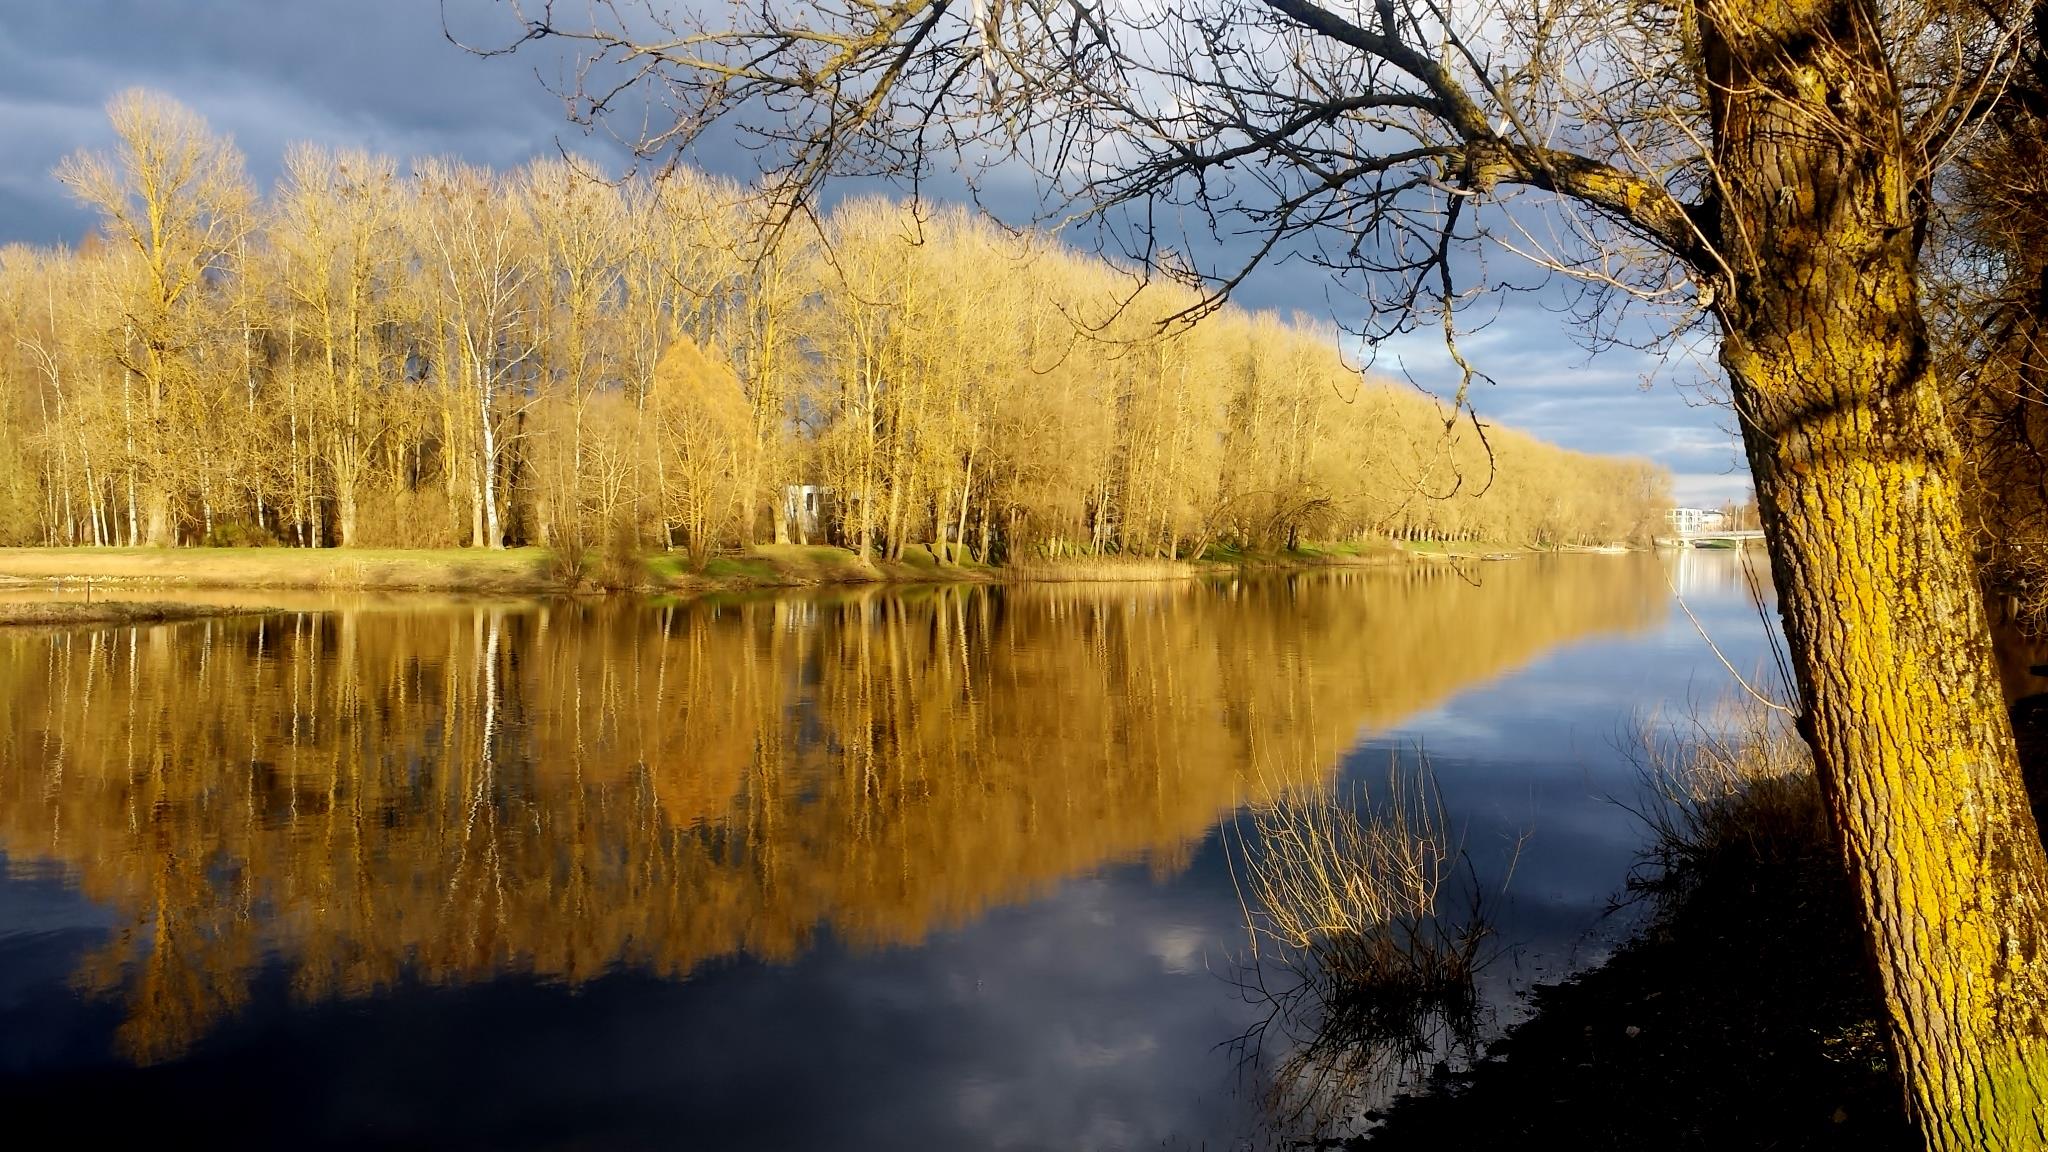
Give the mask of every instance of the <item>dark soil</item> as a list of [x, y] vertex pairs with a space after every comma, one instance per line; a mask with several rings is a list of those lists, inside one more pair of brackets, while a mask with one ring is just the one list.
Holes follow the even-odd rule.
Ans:
[[1878, 1025], [1877, 983], [1864, 958], [1847, 887], [1830, 855], [1818, 851], [1734, 874], [1706, 876], [1662, 910], [1645, 932], [1600, 969], [1534, 993], [1535, 1014], [1490, 1048], [1488, 1059], [1394, 1105], [1378, 1130], [1353, 1146], [1379, 1148], [1559, 1147], [1577, 1149], [1905, 1149], [1919, 1146], [1906, 1124]]

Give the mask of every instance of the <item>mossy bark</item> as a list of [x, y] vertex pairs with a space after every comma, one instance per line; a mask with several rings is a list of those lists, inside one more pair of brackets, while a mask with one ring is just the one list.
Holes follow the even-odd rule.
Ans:
[[2048, 864], [2024, 792], [1960, 509], [1956, 445], [1948, 429], [1916, 290], [1926, 207], [1901, 123], [1901, 101], [1866, 6], [1837, 0], [1770, 5], [1714, 3], [1702, 15], [1721, 209], [1723, 353], [1754, 474], [1804, 712], [1802, 716], [1882, 985], [1910, 1109], [1930, 1149], [2037, 1149], [2048, 1145]]

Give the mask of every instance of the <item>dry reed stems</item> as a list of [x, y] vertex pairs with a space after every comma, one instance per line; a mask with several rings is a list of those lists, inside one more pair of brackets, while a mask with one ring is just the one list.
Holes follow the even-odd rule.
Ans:
[[1644, 724], [1637, 760], [1648, 798], [1640, 814], [1652, 830], [1644, 865], [1630, 885], [1653, 892], [1682, 887], [1706, 871], [1733, 863], [1731, 853], [1746, 867], [1794, 859], [1829, 841], [1828, 830], [1810, 754], [1785, 710], [1742, 695], [1732, 695], [1704, 712], [1695, 712], [1679, 720]]
[[[1254, 806], [1238, 826], [1239, 851], [1233, 860], [1254, 955], [1241, 970], [1240, 986], [1270, 1013], [1243, 1041], [1254, 1054], [1277, 1025], [1284, 1053], [1272, 1072], [1271, 1103], [1282, 1122], [1321, 1130], [1385, 1100], [1422, 1066], [1472, 1051], [1479, 1015], [1475, 981], [1488, 931], [1468, 861], [1452, 831], [1427, 762], [1395, 759], [1380, 797], [1334, 789], [1292, 795]], [[1462, 898], [1455, 916], [1442, 905], [1455, 894]]]

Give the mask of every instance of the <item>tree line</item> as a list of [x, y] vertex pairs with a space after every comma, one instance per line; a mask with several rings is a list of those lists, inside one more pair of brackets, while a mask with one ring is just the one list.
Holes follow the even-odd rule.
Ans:
[[12, 544], [587, 545], [610, 540], [708, 551], [767, 540], [838, 543], [880, 558], [932, 541], [941, 555], [1108, 553], [1184, 558], [1217, 543], [1263, 549], [1368, 535], [1587, 544], [1647, 535], [1666, 501], [1666, 475], [1647, 461], [1573, 454], [1503, 428], [1451, 427], [1430, 398], [1347, 367], [1333, 331], [1237, 309], [1175, 324], [1198, 297], [1171, 284], [1142, 284], [1041, 234], [1015, 234], [959, 211], [932, 213], [877, 199], [852, 200], [768, 246], [769, 209], [741, 185], [685, 169], [614, 183], [572, 159], [545, 157], [507, 174], [440, 159], [415, 162], [302, 144], [289, 149], [275, 192], [259, 198], [232, 143], [168, 98], [136, 91], [110, 104], [116, 149], [67, 159], [56, 175], [102, 222], [77, 248], [0, 250], [0, 455], [0, 538]]

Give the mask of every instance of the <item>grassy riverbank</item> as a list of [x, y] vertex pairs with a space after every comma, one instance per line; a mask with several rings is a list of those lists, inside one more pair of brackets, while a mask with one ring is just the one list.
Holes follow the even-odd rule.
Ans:
[[1028, 559], [995, 567], [960, 556], [941, 561], [932, 549], [914, 546], [899, 560], [864, 560], [849, 550], [832, 546], [770, 545], [714, 556], [699, 569], [682, 553], [652, 553], [622, 564], [594, 556], [582, 565], [565, 565], [546, 549], [369, 550], [260, 548], [0, 548], [0, 583], [27, 589], [93, 584], [152, 589], [285, 589], [461, 592], [479, 594], [532, 594], [592, 589], [607, 583], [645, 591], [685, 593], [869, 583], [1111, 581], [1177, 579], [1247, 567], [1288, 568], [1399, 563], [1405, 551], [1386, 544], [1315, 545], [1293, 552], [1253, 553], [1217, 549], [1200, 562], [1098, 555]]

